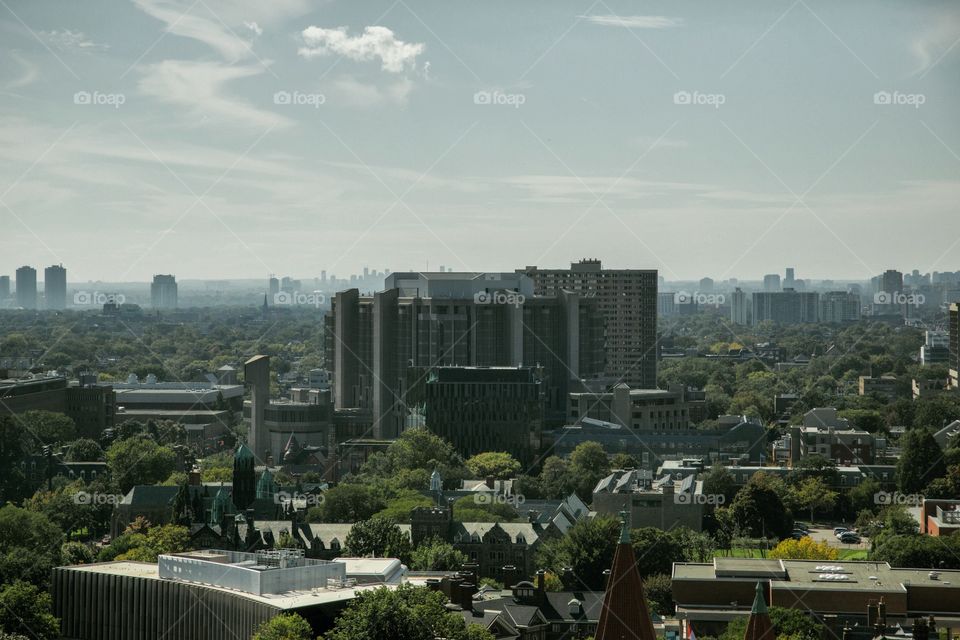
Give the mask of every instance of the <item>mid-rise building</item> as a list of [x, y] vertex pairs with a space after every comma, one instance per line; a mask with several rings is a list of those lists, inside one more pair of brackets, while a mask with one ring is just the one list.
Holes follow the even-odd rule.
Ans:
[[44, 271], [44, 290], [45, 308], [49, 310], [61, 310], [66, 308], [66, 294], [67, 290], [66, 269], [61, 265], [48, 266]]
[[686, 390], [681, 385], [669, 390], [649, 389], [632, 389], [624, 383], [618, 383], [611, 391], [597, 392], [572, 392], [568, 394], [567, 423], [578, 425], [586, 418], [619, 424], [641, 433], [676, 432], [684, 431], [690, 427], [689, 408], [686, 399]]
[[25, 309], [37, 309], [37, 283], [36, 270], [29, 266], [22, 266], [16, 270], [16, 303], [18, 307]]
[[769, 292], [771, 291], [757, 292], [752, 293], [752, 324], [757, 325], [765, 321], [771, 321], [783, 324], [817, 323], [819, 315], [819, 294], [815, 292], [802, 292], [791, 289], [784, 289], [783, 291]]
[[960, 304], [956, 303], [952, 303], [949, 308], [949, 360], [948, 364], [951, 386], [954, 388], [960, 388]]
[[593, 491], [592, 510], [600, 514], [614, 515], [624, 510], [629, 513], [632, 528], [652, 527], [668, 531], [677, 526], [686, 527], [695, 531], [701, 531], [705, 501], [702, 492], [702, 482], [697, 482], [694, 474], [675, 482], [670, 475], [654, 480], [652, 472], [642, 469], [615, 470], [599, 481]]
[[153, 308], [158, 309], [177, 309], [178, 289], [176, 280], [174, 275], [167, 275], [161, 274], [153, 276], [153, 281], [151, 285], [151, 299]]
[[745, 292], [741, 288], [737, 287], [731, 295], [731, 303], [730, 308], [731, 316], [731, 320], [734, 324], [741, 325], [747, 325], [748, 321], [748, 300]]
[[920, 361], [922, 366], [941, 365], [948, 365], [950, 358], [950, 339], [948, 331], [928, 330], [925, 333], [925, 343], [921, 346], [920, 355]]
[[763, 277], [763, 289], [767, 292], [777, 292], [781, 290], [781, 279], [779, 274], [768, 274]]
[[7, 275], [2, 275], [0, 278], [0, 303], [5, 302], [10, 296], [11, 289], [10, 286], [10, 277]]
[[843, 291], [831, 291], [820, 295], [820, 321], [826, 323], [844, 324], [859, 321], [861, 317], [861, 303], [860, 296]]
[[407, 393], [416, 386], [410, 370], [426, 371], [438, 367], [536, 367], [539, 371], [547, 421], [562, 425], [570, 383], [601, 375], [604, 366], [603, 321], [596, 298], [561, 289], [555, 296], [533, 296], [531, 280], [520, 273], [392, 273], [387, 279], [386, 290], [362, 297], [356, 288], [335, 294], [327, 321], [327, 362], [332, 365], [336, 409], [359, 408], [371, 410], [375, 439], [395, 437], [406, 428], [424, 423]]
[[541, 269], [535, 266], [528, 266], [521, 271], [533, 279], [535, 295], [556, 296], [561, 291], [572, 291], [582, 296], [595, 298], [605, 323], [606, 376], [626, 383], [634, 388], [657, 388], [657, 330], [658, 282], [656, 269], [603, 269], [600, 260], [585, 259], [571, 265], [570, 269]]
[[859, 396], [876, 395], [888, 400], [892, 400], [901, 395], [905, 395], [905, 386], [893, 375], [884, 375], [882, 376], [859, 376], [858, 381], [858, 392]]

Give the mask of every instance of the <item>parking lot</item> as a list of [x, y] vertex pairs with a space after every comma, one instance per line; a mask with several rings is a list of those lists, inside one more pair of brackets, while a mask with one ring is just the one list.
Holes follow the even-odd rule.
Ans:
[[870, 546], [869, 538], [861, 537], [861, 542], [856, 544], [843, 544], [834, 534], [832, 528], [811, 528], [810, 533], [810, 537], [817, 542], [826, 542], [829, 546], [844, 550], [868, 550]]

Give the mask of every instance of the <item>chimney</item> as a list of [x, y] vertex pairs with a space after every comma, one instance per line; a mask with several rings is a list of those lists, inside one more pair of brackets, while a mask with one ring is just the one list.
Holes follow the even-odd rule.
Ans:
[[566, 566], [562, 570], [561, 579], [564, 589], [570, 591], [575, 590], [577, 581], [572, 567]]
[[495, 490], [495, 480], [493, 476], [492, 475], [488, 475], [485, 482], [487, 487], [491, 490]]
[[536, 588], [539, 596], [545, 592], [545, 572], [543, 569], [539, 569], [536, 573]]
[[457, 604], [459, 604], [464, 611], [472, 611], [473, 607], [473, 595], [476, 591], [476, 584], [465, 581], [460, 583], [458, 593], [459, 595]]
[[603, 580], [604, 590], [606, 590], [610, 577], [611, 573], [612, 572], [608, 569], [607, 569], [603, 571]]
[[190, 486], [201, 486], [202, 483], [200, 470], [195, 468], [190, 471], [188, 475], [188, 481]]
[[878, 621], [884, 631], [887, 627], [886, 618], [886, 605], [882, 596], [878, 605], [878, 613], [879, 617]]
[[520, 580], [520, 573], [515, 565], [507, 565], [502, 568], [503, 576], [504, 589], [512, 589]]

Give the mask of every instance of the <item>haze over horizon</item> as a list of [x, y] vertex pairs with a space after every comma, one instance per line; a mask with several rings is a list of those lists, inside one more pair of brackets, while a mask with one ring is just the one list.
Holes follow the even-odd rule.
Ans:
[[583, 257], [598, 257], [607, 267], [656, 268], [668, 280], [756, 278], [794, 266], [798, 278], [866, 280], [888, 268], [952, 271], [960, 267], [960, 124], [957, 120], [960, 8], [946, 0], [904, 4], [802, 0], [705, 6], [692, 2], [556, 2], [540, 6], [443, 4], [225, 0], [136, 0], [124, 3], [8, 0], [0, 8], [4, 63], [0, 69], [1, 273], [63, 262], [72, 281], [148, 281], [154, 273], [173, 273], [183, 279], [245, 279], [277, 274], [357, 273], [370, 264], [465, 271], [510, 271], [526, 265], [562, 267]]

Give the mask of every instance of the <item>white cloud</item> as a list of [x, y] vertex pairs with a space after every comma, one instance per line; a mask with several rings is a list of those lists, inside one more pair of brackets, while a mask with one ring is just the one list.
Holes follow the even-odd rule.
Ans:
[[166, 102], [187, 108], [192, 115], [219, 120], [226, 120], [228, 124], [251, 124], [262, 127], [275, 126], [289, 124], [288, 120], [272, 112], [259, 109], [244, 101], [224, 94], [223, 90], [230, 81], [254, 76], [263, 72], [262, 65], [244, 66], [228, 66], [214, 62], [167, 60], [147, 67], [139, 85], [141, 92]]
[[683, 19], [663, 16], [644, 16], [640, 15], [626, 16], [622, 16], [608, 14], [604, 15], [582, 15], [577, 17], [585, 19], [589, 22], [596, 25], [644, 29], [661, 29], [681, 26], [683, 23]]
[[263, 34], [263, 30], [256, 21], [247, 21], [243, 23], [250, 31], [254, 33], [255, 36], [259, 36]]
[[249, 42], [241, 38], [227, 26], [203, 3], [186, 3], [175, 0], [135, 0], [136, 5], [149, 15], [165, 23], [167, 31], [176, 35], [197, 40], [208, 45], [230, 61], [238, 61], [252, 54]]
[[923, 73], [936, 64], [954, 48], [956, 48], [960, 39], [960, 16], [951, 14], [941, 16], [936, 24], [919, 35], [912, 44], [911, 50], [917, 65], [913, 72], [915, 74]]
[[333, 86], [334, 102], [365, 108], [380, 106], [386, 104], [405, 105], [413, 88], [413, 82], [405, 78], [390, 83], [382, 87], [362, 82], [350, 76], [344, 76], [334, 81]]
[[22, 73], [16, 78], [8, 82], [4, 85], [5, 89], [13, 89], [23, 87], [31, 84], [36, 81], [39, 76], [39, 69], [37, 65], [21, 56], [18, 51], [11, 51], [10, 57], [18, 63], [22, 69]]
[[107, 50], [109, 45], [95, 42], [91, 40], [82, 32], [66, 29], [62, 30], [43, 31], [39, 32], [40, 37], [52, 46], [64, 51], [83, 51], [87, 52]]
[[407, 43], [397, 39], [389, 28], [378, 26], [366, 26], [362, 35], [352, 36], [348, 35], [346, 26], [330, 29], [314, 26], [310, 26], [301, 32], [304, 45], [298, 49], [298, 54], [306, 58], [332, 55], [340, 55], [355, 61], [367, 61], [380, 59], [383, 70], [394, 73], [400, 73], [408, 67], [413, 68], [416, 64], [416, 58], [425, 50], [424, 43]]

